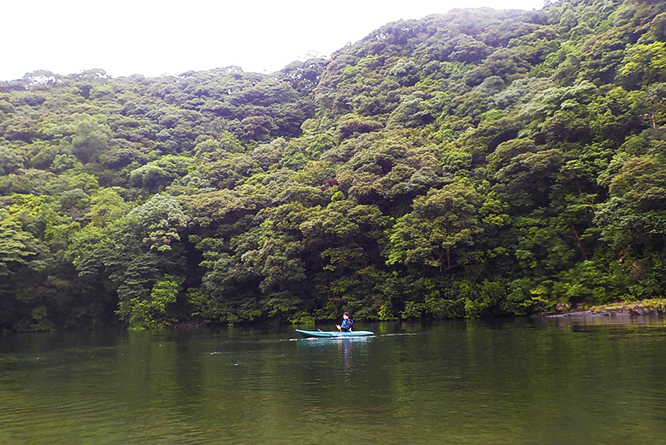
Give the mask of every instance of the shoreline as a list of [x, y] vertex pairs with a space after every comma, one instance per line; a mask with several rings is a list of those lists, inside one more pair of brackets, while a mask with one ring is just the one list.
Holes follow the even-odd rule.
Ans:
[[596, 317], [601, 316], [605, 317], [628, 316], [663, 316], [666, 312], [666, 299], [647, 299], [639, 301], [615, 303], [605, 305], [577, 307], [570, 309], [559, 305], [555, 313], [543, 313], [535, 316], [537, 317], [550, 318], [579, 317]]

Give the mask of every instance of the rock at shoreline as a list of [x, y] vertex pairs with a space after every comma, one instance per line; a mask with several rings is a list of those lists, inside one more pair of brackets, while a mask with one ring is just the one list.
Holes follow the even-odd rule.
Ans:
[[592, 316], [608, 316], [612, 317], [620, 315], [639, 316], [652, 316], [656, 315], [660, 316], [664, 314], [665, 310], [663, 303], [655, 304], [653, 302], [661, 300], [647, 300], [649, 301], [607, 306], [594, 307], [590, 309], [584, 309], [574, 308], [572, 311], [570, 303], [558, 303], [555, 307], [555, 313], [543, 314], [540, 315], [550, 318], [555, 318], [575, 316], [579, 317]]

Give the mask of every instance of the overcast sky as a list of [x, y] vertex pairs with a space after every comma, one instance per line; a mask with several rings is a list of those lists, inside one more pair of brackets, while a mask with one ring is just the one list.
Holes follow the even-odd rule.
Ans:
[[333, 0], [325, 1], [303, 0], [242, 0], [230, 1], [192, 0], [176, 2], [161, 0], [123, 0], [107, 1], [85, 0], [13, 0], [3, 5], [0, 37], [3, 44], [0, 53], [0, 81], [22, 78], [26, 72], [43, 69], [59, 74], [73, 74], [86, 69], [101, 68], [114, 77], [138, 74], [153, 76], [236, 65], [247, 71], [271, 72], [308, 55], [326, 56], [350, 42], [355, 42], [386, 23], [401, 19], [417, 19], [454, 8], [487, 6], [497, 9], [541, 9], [544, 0], [400, 0]]

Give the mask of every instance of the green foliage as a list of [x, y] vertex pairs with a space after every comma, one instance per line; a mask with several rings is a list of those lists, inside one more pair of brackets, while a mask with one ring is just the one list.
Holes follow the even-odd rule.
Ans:
[[626, 89], [636, 89], [648, 84], [666, 81], [666, 53], [665, 42], [658, 41], [650, 44], [638, 44], [629, 48], [618, 74], [620, 81], [624, 84]]
[[31, 234], [23, 231], [20, 223], [10, 216], [9, 212], [0, 208], [0, 276], [5, 276], [13, 274], [12, 269], [18, 266], [28, 265], [30, 258], [40, 253], [36, 246], [36, 240]]
[[39, 71], [0, 87], [0, 329], [37, 330], [119, 323], [136, 328], [159, 328], [194, 317], [208, 323], [236, 323], [272, 320], [296, 323], [335, 319], [345, 309], [359, 319], [379, 320], [523, 315], [567, 305], [601, 304], [635, 298], [662, 297], [666, 282], [666, 8], [663, 2], [565, 0], [547, 3], [540, 11], [453, 10], [447, 14], [391, 23], [324, 59], [295, 62], [272, 75], [245, 73], [238, 66], [152, 78], [137, 76], [115, 79], [98, 69], [67, 77]]
[[134, 297], [129, 300], [127, 305], [121, 304], [119, 311], [119, 315], [124, 318], [129, 320], [130, 327], [135, 328], [161, 328], [173, 323], [176, 319], [168, 316], [168, 307], [176, 302], [180, 289], [181, 279], [171, 276], [164, 276], [163, 278], [155, 282], [147, 298]]
[[416, 198], [413, 205], [413, 211], [400, 218], [396, 223], [390, 234], [390, 248], [387, 261], [388, 265], [400, 263], [405, 265], [420, 264], [439, 268], [440, 272], [450, 270], [457, 265], [458, 249], [473, 244], [474, 236], [482, 231], [475, 216], [475, 208], [479, 198], [474, 191], [460, 184], [450, 184], [439, 190], [430, 190], [427, 195]]
[[187, 218], [177, 201], [169, 195], [157, 194], [152, 197], [147, 203], [133, 209], [129, 214], [129, 223], [135, 231], [143, 236], [142, 242], [151, 250], [162, 251], [167, 251], [171, 250], [171, 242], [180, 240], [179, 231], [185, 228], [187, 222]]
[[163, 190], [176, 179], [186, 176], [192, 163], [190, 158], [182, 156], [167, 155], [148, 163], [130, 172], [130, 182], [134, 187], [143, 188], [149, 192], [154, 193]]
[[93, 117], [82, 117], [75, 125], [71, 142], [72, 146], [72, 153], [79, 158], [81, 162], [85, 163], [97, 160], [101, 152], [107, 148], [110, 138], [112, 134], [110, 129], [106, 124], [101, 124]]

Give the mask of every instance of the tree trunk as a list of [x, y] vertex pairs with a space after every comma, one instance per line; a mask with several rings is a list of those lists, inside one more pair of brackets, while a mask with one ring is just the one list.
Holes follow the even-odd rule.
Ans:
[[573, 234], [573, 236], [569, 236], [575, 241], [575, 245], [577, 249], [581, 255], [583, 261], [587, 261], [587, 255], [581, 243], [580, 242], [579, 236], [574, 226], [570, 224], [570, 228]]

